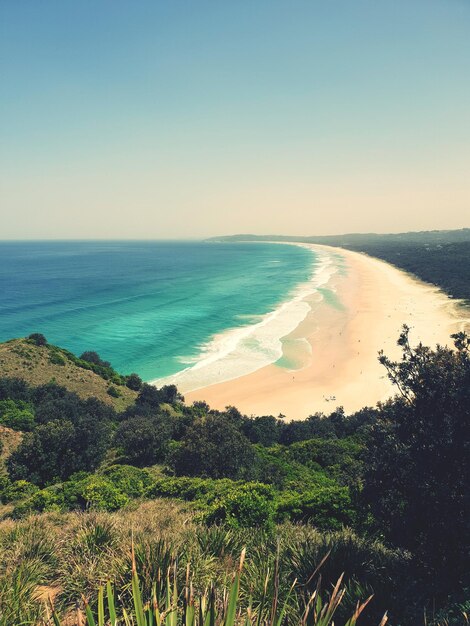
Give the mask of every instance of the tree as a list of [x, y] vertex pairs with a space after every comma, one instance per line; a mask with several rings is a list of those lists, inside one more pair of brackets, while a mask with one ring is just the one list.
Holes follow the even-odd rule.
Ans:
[[213, 478], [241, 478], [250, 474], [255, 458], [255, 454], [249, 441], [232, 422], [221, 416], [210, 415], [195, 422], [187, 431], [180, 445], [175, 451], [173, 458], [174, 471], [179, 475], [198, 476], [205, 476]]
[[456, 350], [438, 346], [433, 350], [420, 344], [413, 349], [409, 342], [409, 329], [405, 326], [398, 342], [404, 352], [400, 362], [393, 362], [381, 353], [380, 360], [399, 391], [399, 396], [382, 406], [378, 413], [375, 425], [371, 427], [365, 455], [365, 480], [364, 497], [388, 538], [396, 544], [413, 552], [421, 566], [434, 579], [436, 587], [444, 592], [454, 585], [461, 584], [470, 559], [470, 491], [468, 481], [470, 474], [470, 376], [469, 339], [462, 333], [453, 336]]
[[[8, 461], [8, 470], [12, 479], [26, 479], [41, 486], [66, 479], [77, 471], [92, 471], [97, 468], [102, 460], [111, 440], [112, 423], [111, 419], [114, 414], [112, 408], [93, 398], [83, 401], [73, 394], [66, 393], [65, 397], [59, 397], [59, 407], [49, 402], [45, 404], [52, 410], [52, 419], [46, 419], [46, 414], [33, 432], [26, 435], [17, 449], [13, 452]], [[63, 400], [75, 401], [74, 410], [69, 413], [59, 411]], [[46, 405], [38, 405], [43, 412]], [[58, 390], [53, 386], [53, 392]]]
[[136, 408], [139, 414], [148, 414], [152, 412], [164, 403], [171, 404], [185, 400], [179, 393], [175, 385], [166, 385], [159, 389], [153, 385], [143, 383], [136, 401]]
[[139, 391], [141, 389], [143, 382], [142, 384], [142, 379], [135, 373], [131, 373], [126, 379], [126, 386], [130, 389], [135, 391]]
[[8, 471], [12, 480], [27, 480], [42, 486], [46, 484], [63, 480], [73, 473], [76, 463], [74, 448], [74, 429], [71, 422], [52, 421], [46, 424], [38, 426], [33, 433], [27, 434], [20, 445], [12, 454], [7, 462]]
[[279, 442], [281, 431], [283, 425], [281, 421], [272, 416], [261, 416], [250, 419], [246, 419], [243, 424], [242, 431], [252, 443], [258, 443], [264, 446], [269, 447]]
[[149, 409], [157, 409], [162, 401], [162, 399], [158, 389], [155, 386], [144, 383], [141, 388], [140, 392], [136, 400], [136, 406], [140, 408]]
[[131, 417], [120, 424], [115, 436], [115, 444], [121, 448], [129, 463], [141, 467], [150, 466], [156, 463], [164, 460], [172, 433], [171, 418], [164, 414], [159, 414], [152, 416], [139, 416]]

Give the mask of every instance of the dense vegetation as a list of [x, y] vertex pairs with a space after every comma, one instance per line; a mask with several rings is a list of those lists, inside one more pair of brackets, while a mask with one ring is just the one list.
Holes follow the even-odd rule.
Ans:
[[366, 243], [358, 245], [348, 245], [350, 249], [366, 253], [372, 256], [380, 258], [404, 270], [412, 273], [424, 281], [437, 285], [453, 297], [470, 301], [470, 240], [461, 242], [436, 244], [409, 242], [388, 242]]
[[431, 231], [381, 235], [373, 234], [350, 234], [338, 236], [308, 237], [261, 237], [245, 235], [223, 238], [223, 240], [285, 240], [323, 244], [343, 247], [383, 259], [404, 270], [412, 273], [423, 280], [436, 285], [455, 298], [470, 300], [470, 228], [452, 231]]
[[[142, 582], [149, 598], [152, 583], [169, 562], [192, 563], [194, 586], [202, 593], [210, 578], [223, 586], [243, 546], [247, 547], [245, 600], [252, 593], [253, 610], [258, 609], [267, 568], [278, 570], [278, 582], [272, 584], [294, 621], [299, 621], [307, 596], [314, 591], [311, 575], [326, 555], [330, 554], [321, 568], [326, 595], [344, 570], [345, 599], [336, 615], [345, 621], [358, 599], [375, 595], [361, 616], [362, 624], [377, 624], [387, 609], [392, 624], [420, 624], [425, 610], [429, 624], [439, 619], [458, 625], [470, 603], [470, 489], [470, 343], [464, 334], [454, 335], [455, 349], [410, 347], [407, 327], [398, 340], [404, 353], [400, 362], [390, 362], [385, 355], [380, 358], [399, 394], [387, 403], [346, 416], [340, 408], [329, 415], [314, 415], [302, 422], [288, 422], [272, 416], [247, 417], [231, 406], [222, 412], [211, 410], [204, 402], [187, 406], [173, 385], [160, 389], [140, 383], [136, 401], [121, 412], [95, 398], [84, 399], [53, 382], [35, 387], [16, 378], [0, 378], [0, 424], [21, 432], [21, 442], [8, 456], [0, 481], [4, 521], [0, 526], [0, 615], [12, 598], [11, 577], [31, 578], [31, 594], [20, 601], [36, 610], [32, 597], [38, 584], [58, 586], [58, 605], [65, 610], [85, 593], [95, 602], [97, 587], [110, 576], [125, 596], [128, 572], [129, 518], [138, 519], [137, 552], [142, 555]], [[157, 528], [146, 514], [166, 507], [171, 507], [171, 515]], [[288, 590], [297, 577], [300, 588], [288, 598]]]

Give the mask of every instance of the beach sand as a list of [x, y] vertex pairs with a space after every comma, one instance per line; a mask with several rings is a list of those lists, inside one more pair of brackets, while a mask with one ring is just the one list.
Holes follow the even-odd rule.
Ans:
[[231, 404], [248, 415], [284, 414], [288, 419], [303, 419], [317, 412], [328, 413], [342, 405], [346, 412], [352, 412], [366, 406], [371, 406], [392, 396], [395, 391], [378, 361], [378, 351], [383, 350], [387, 356], [398, 358], [401, 352], [396, 343], [403, 323], [411, 327], [410, 337], [412, 345], [421, 341], [426, 345], [452, 345], [450, 334], [469, 327], [470, 311], [459, 303], [449, 298], [437, 288], [422, 282], [384, 262], [364, 254], [327, 246], [311, 245], [315, 250], [339, 254], [344, 259], [344, 271], [335, 274], [328, 285], [330, 297], [311, 299], [312, 310], [294, 332], [283, 339], [285, 363], [291, 363], [291, 368], [274, 364], [263, 367], [255, 372], [229, 381], [216, 384], [185, 394], [186, 402], [205, 400], [212, 408], [222, 409]]

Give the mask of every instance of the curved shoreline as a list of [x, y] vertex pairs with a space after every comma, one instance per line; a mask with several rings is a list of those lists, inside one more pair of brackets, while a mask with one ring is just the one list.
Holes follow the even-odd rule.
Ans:
[[297, 246], [311, 249], [312, 254], [311, 271], [309, 278], [287, 294], [287, 299], [278, 304], [275, 309], [261, 316], [251, 316], [251, 322], [241, 326], [230, 328], [213, 336], [202, 348], [201, 352], [193, 362], [175, 374], [152, 380], [151, 384], [158, 386], [174, 383], [184, 393], [190, 393], [214, 384], [227, 382], [250, 374], [268, 365], [275, 363], [284, 358], [285, 352], [284, 339], [290, 337], [310, 313], [317, 300], [322, 300], [321, 289], [327, 287], [332, 277], [337, 271], [331, 252], [314, 250], [300, 244]]
[[[325, 297], [314, 305], [294, 330], [283, 338], [295, 357], [296, 347], [303, 343], [303, 354], [293, 370], [276, 364], [267, 365], [249, 374], [202, 388], [185, 394], [187, 401], [204, 400], [213, 408], [222, 409], [232, 404], [248, 415], [282, 414], [291, 419], [303, 419], [317, 411], [328, 412], [341, 405], [348, 413], [393, 396], [394, 390], [377, 358], [378, 351], [383, 349], [388, 356], [397, 359], [401, 353], [396, 343], [402, 325], [406, 323], [411, 327], [410, 337], [413, 344], [422, 341], [425, 345], [450, 344], [450, 334], [469, 327], [470, 311], [448, 297], [436, 287], [426, 284], [385, 262], [361, 253], [323, 245], [292, 243], [338, 255], [344, 260], [345, 272], [336, 273], [328, 285], [332, 290], [337, 303], [328, 302]], [[307, 341], [311, 350], [304, 350]]]

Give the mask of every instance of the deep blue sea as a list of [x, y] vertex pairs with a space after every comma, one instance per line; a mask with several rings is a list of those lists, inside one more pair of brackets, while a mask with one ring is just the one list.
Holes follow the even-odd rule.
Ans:
[[246, 346], [263, 351], [262, 341], [251, 337], [247, 329], [263, 326], [263, 320], [292, 297], [299, 285], [310, 279], [316, 261], [312, 251], [296, 246], [263, 243], [159, 242], [74, 241], [70, 242], [0, 242], [0, 341], [37, 332], [43, 333], [50, 342], [69, 349], [78, 355], [87, 350], [95, 350], [121, 373], [138, 372], [146, 381], [170, 376], [207, 357], [208, 349], [221, 337], [238, 337], [234, 331], [241, 328]]

